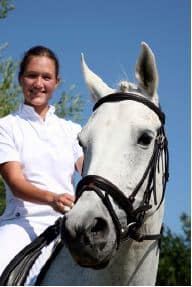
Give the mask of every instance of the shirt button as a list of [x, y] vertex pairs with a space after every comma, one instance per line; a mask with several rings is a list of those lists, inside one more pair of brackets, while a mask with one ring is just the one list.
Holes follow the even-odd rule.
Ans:
[[15, 215], [16, 217], [20, 217], [20, 213], [18, 211]]

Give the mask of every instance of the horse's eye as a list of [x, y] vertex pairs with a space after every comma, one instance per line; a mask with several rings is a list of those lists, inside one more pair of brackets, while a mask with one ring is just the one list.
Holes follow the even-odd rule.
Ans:
[[151, 135], [146, 132], [144, 133], [140, 136], [138, 140], [138, 144], [143, 145], [141, 146], [147, 147], [151, 142], [153, 138]]

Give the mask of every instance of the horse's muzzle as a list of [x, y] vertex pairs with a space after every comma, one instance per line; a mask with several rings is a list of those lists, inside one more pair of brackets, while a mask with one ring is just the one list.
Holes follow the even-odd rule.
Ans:
[[[108, 263], [116, 250], [116, 238], [111, 238], [111, 231], [109, 227], [109, 223], [103, 218], [94, 216], [94, 212], [90, 212], [85, 221], [81, 221], [81, 218], [77, 221], [73, 221], [73, 212], [69, 212], [64, 218], [62, 223], [61, 230], [61, 237], [65, 244], [69, 249], [73, 258], [78, 264], [82, 266], [96, 269], [100, 269], [105, 267]], [[112, 234], [115, 234], [114, 229]]]

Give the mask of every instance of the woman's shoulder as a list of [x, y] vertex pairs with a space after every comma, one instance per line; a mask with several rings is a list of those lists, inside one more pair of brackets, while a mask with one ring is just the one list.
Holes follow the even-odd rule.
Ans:
[[19, 111], [19, 109], [15, 110], [17, 111], [14, 111], [11, 113], [7, 115], [0, 118], [0, 127], [1, 131], [3, 130], [9, 133], [12, 132], [17, 125], [17, 118]]
[[13, 134], [13, 132], [15, 125], [14, 115], [12, 114], [10, 114], [5, 116], [1, 118], [0, 119], [0, 136], [6, 137], [7, 135], [12, 136]]
[[3, 127], [10, 126], [10, 124], [12, 124], [14, 120], [14, 113], [10, 113], [12, 114], [9, 114], [5, 116], [0, 118], [0, 126], [5, 126]]

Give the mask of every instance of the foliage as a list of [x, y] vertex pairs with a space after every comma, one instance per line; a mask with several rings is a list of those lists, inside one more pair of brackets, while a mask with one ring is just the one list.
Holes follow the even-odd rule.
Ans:
[[60, 97], [58, 99], [54, 104], [54, 105], [56, 109], [56, 114], [60, 117], [73, 119], [74, 121], [78, 121], [81, 119], [81, 115], [83, 110], [83, 107], [84, 103], [82, 98], [80, 94], [75, 94], [74, 91], [76, 87], [77, 86], [73, 85], [69, 88], [69, 91], [65, 92], [65, 91], [61, 93]]
[[191, 240], [190, 236], [191, 232], [191, 222], [190, 217], [183, 213], [180, 218], [182, 225], [183, 235], [177, 235], [173, 234], [169, 228], [166, 229], [162, 242], [157, 280], [157, 285], [166, 286], [168, 285], [173, 286], [179, 285], [182, 286], [186, 286], [190, 285], [191, 281]]
[[[13, 111], [17, 108], [21, 98], [21, 90], [18, 84], [16, 84], [14, 80], [15, 76], [15, 74], [18, 64], [11, 59], [12, 58], [4, 59], [3, 58], [1, 54], [0, 54], [0, 117], [2, 117], [8, 114]], [[0, 47], [0, 53], [2, 52], [2, 50], [6, 47], [5, 45]]]
[[0, 19], [2, 19], [6, 18], [8, 12], [14, 9], [14, 6], [15, 5], [11, 4], [12, 0], [0, 0]]

